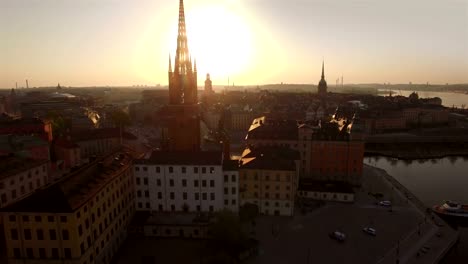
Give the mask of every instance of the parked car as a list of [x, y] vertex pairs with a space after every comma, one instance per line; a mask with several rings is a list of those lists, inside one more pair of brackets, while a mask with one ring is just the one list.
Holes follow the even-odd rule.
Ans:
[[346, 236], [343, 232], [335, 231], [329, 234], [330, 238], [331, 238], [340, 242], [344, 242], [346, 238]]
[[390, 201], [384, 200], [386, 201], [380, 201], [378, 204], [381, 206], [390, 207], [392, 205]]
[[376, 236], [376, 230], [373, 228], [369, 227], [365, 227], [364, 229], [363, 227], [363, 231], [368, 234], [374, 236]]

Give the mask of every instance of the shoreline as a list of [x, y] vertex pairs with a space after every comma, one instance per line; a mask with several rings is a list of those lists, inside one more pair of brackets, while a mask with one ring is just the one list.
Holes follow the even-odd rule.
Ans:
[[390, 151], [380, 150], [364, 150], [364, 156], [367, 157], [382, 156], [390, 158], [395, 158], [401, 160], [416, 160], [435, 159], [439, 159], [449, 157], [468, 157], [468, 150], [464, 151], [457, 151], [453, 152], [447, 151], [436, 151], [439, 153], [424, 152], [424, 153], [416, 151], [406, 152]]

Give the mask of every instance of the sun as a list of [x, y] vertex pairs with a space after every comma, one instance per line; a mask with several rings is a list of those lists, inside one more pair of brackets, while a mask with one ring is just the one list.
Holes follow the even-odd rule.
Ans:
[[246, 70], [251, 62], [253, 47], [251, 31], [244, 20], [233, 10], [221, 5], [211, 5], [207, 6], [195, 7], [194, 9], [186, 11], [186, 19], [188, 42], [189, 50], [192, 56], [197, 62], [197, 67], [199, 75], [204, 76], [205, 73], [209, 73], [215, 81], [224, 82], [230, 77], [232, 78]]

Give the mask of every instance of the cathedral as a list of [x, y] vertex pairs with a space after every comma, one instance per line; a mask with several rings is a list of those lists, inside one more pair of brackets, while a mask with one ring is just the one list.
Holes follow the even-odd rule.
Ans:
[[173, 151], [200, 151], [200, 117], [197, 90], [197, 74], [196, 61], [192, 61], [188, 48], [183, 0], [180, 0], [178, 29], [177, 46], [173, 70], [171, 60], [169, 56], [169, 70], [168, 74], [169, 82], [169, 104], [166, 109], [167, 125], [167, 138], [165, 139], [166, 149]]

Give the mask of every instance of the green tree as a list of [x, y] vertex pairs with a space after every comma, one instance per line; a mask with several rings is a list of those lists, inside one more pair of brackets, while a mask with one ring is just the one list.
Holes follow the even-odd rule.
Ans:
[[70, 128], [69, 124], [65, 118], [60, 114], [55, 111], [49, 111], [47, 114], [47, 118], [51, 121], [53, 137], [56, 138], [65, 134], [67, 128]]

